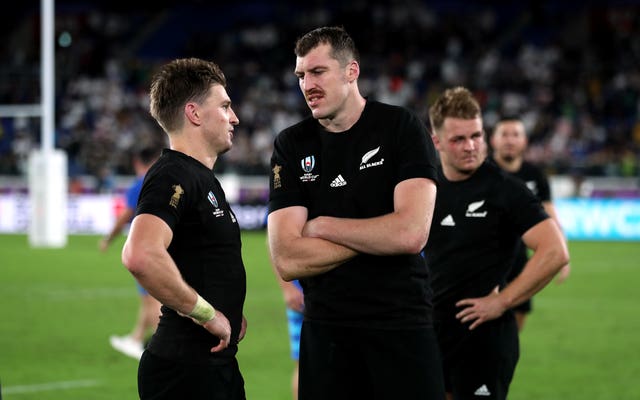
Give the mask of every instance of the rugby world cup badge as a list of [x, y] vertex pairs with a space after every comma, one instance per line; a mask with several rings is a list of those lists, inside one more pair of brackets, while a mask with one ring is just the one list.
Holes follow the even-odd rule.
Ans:
[[224, 216], [225, 213], [224, 210], [219, 208], [219, 204], [217, 199], [212, 191], [209, 191], [207, 197], [209, 201], [214, 207], [213, 215], [217, 218]]
[[212, 191], [209, 191], [208, 195], [208, 199], [213, 206], [217, 208], [219, 207], [218, 202], [215, 196]]
[[311, 155], [312, 156], [307, 156], [301, 159], [301, 167], [305, 173], [299, 179], [303, 182], [314, 182], [318, 178], [319, 174], [312, 174], [313, 169], [315, 168], [316, 164], [315, 156]]
[[311, 155], [306, 157], [301, 160], [301, 166], [304, 171], [308, 173], [312, 171], [315, 166], [315, 156]]

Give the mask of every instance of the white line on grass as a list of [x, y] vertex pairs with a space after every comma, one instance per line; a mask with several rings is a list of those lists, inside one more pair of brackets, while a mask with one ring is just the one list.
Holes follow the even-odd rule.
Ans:
[[59, 390], [90, 387], [101, 385], [100, 382], [96, 380], [78, 380], [76, 381], [62, 381], [28, 385], [23, 385], [7, 386], [2, 389], [2, 393], [7, 394], [11, 394], [32, 393], [37, 392]]

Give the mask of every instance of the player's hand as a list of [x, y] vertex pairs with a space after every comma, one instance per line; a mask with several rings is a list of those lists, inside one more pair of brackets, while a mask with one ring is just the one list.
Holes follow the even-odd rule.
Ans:
[[556, 276], [556, 283], [559, 284], [563, 283], [569, 276], [571, 271], [570, 264], [566, 264], [565, 266], [561, 268], [561, 269]]
[[106, 237], [102, 237], [99, 241], [98, 246], [101, 252], [105, 252], [108, 248], [109, 246], [109, 242], [107, 238]]
[[303, 237], [318, 237], [318, 232], [319, 226], [321, 222], [320, 217], [316, 217], [318, 218], [312, 219], [307, 221], [303, 227], [302, 234]]
[[461, 300], [456, 303], [456, 307], [464, 307], [461, 311], [456, 314], [456, 318], [463, 323], [472, 322], [469, 328], [471, 331], [483, 323], [500, 317], [507, 309], [499, 296], [499, 289], [497, 285], [490, 294], [484, 297], [480, 298], [465, 299]]
[[302, 291], [293, 285], [289, 285], [284, 288], [283, 294], [285, 302], [288, 308], [298, 312], [304, 312], [304, 296]]
[[238, 339], [238, 342], [242, 341], [246, 334], [247, 326], [247, 321], [244, 315], [242, 317], [241, 328]]
[[208, 321], [202, 325], [208, 331], [212, 334], [220, 339], [219, 344], [211, 349], [211, 352], [218, 352], [226, 348], [230, 344], [231, 329], [229, 321], [225, 315], [221, 311], [216, 309], [216, 314], [214, 318]]

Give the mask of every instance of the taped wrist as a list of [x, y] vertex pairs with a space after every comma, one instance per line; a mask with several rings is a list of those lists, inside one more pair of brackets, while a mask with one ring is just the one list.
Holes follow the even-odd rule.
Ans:
[[196, 303], [192, 311], [187, 315], [194, 319], [200, 324], [202, 325], [211, 320], [215, 318], [216, 314], [216, 309], [204, 299], [199, 295], [198, 295]]

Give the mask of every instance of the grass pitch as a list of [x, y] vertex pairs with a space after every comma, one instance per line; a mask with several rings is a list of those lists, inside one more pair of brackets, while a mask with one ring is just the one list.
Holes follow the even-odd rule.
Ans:
[[[65, 249], [30, 249], [25, 235], [0, 235], [0, 382], [4, 400], [21, 399], [137, 399], [136, 380], [137, 362], [112, 350], [108, 343], [109, 334], [126, 334], [133, 325], [139, 304], [133, 279], [120, 263], [120, 250], [125, 238], [120, 238], [106, 254], [98, 252], [98, 236], [71, 236]], [[640, 243], [602, 242], [572, 242], [570, 246], [572, 261], [572, 276], [563, 285], [551, 284], [534, 298], [534, 310], [521, 337], [521, 357], [511, 389], [510, 400], [543, 399], [583, 400], [640, 399], [640, 328], [638, 283], [640, 279]], [[267, 400], [290, 399], [290, 374], [293, 363], [290, 359], [283, 300], [267, 258], [264, 232], [244, 232], [243, 254], [247, 271], [248, 291], [245, 312], [249, 323], [247, 336], [241, 344], [238, 357], [245, 380], [248, 399]]]

